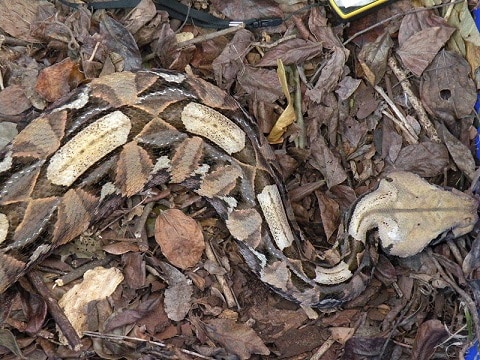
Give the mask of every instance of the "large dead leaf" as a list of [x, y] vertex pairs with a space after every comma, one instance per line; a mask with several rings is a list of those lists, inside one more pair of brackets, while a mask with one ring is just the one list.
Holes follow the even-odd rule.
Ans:
[[458, 139], [449, 132], [447, 128], [442, 124], [437, 125], [437, 130], [441, 138], [447, 147], [450, 154], [455, 163], [462, 172], [472, 181], [474, 177], [475, 173], [475, 161], [472, 154], [467, 146], [466, 146]]
[[454, 120], [462, 118], [471, 114], [477, 97], [475, 85], [473, 81], [470, 77], [470, 67], [466, 60], [455, 52], [447, 51], [443, 51], [438, 54], [424, 73], [420, 88], [420, 97], [424, 106], [429, 113], [452, 124]]
[[170, 263], [183, 269], [191, 267], [198, 263], [205, 248], [205, 244], [201, 227], [196, 221], [186, 215], [181, 211], [177, 209], [171, 209], [163, 212], [157, 217], [155, 225], [155, 240], [160, 246], [163, 253]]
[[417, 76], [420, 76], [433, 59], [439, 50], [443, 47], [450, 37], [455, 32], [455, 28], [448, 25], [444, 19], [434, 14], [433, 11], [420, 11], [406, 15], [402, 21], [399, 32], [399, 43], [400, 47], [397, 52], [401, 58], [404, 65]]
[[412, 358], [420, 360], [429, 360], [435, 351], [436, 347], [445, 340], [449, 336], [449, 332], [446, 327], [439, 320], [433, 319], [435, 320], [427, 320], [420, 326], [416, 335], [415, 340], [412, 351]]

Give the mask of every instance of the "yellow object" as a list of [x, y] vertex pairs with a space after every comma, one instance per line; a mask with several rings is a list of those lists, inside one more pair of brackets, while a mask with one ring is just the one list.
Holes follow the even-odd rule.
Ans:
[[342, 19], [347, 20], [363, 15], [367, 12], [377, 7], [393, 2], [393, 0], [329, 0], [330, 5], [332, 8]]

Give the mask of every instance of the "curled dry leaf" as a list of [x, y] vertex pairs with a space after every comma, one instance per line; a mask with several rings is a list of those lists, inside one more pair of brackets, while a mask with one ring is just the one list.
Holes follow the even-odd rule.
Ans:
[[54, 4], [47, 1], [13, 0], [5, 0], [1, 2], [0, 11], [0, 28], [13, 37], [28, 42], [37, 43], [41, 42], [39, 39], [32, 36], [31, 31], [32, 24], [39, 22], [54, 14], [56, 10]]
[[277, 71], [278, 77], [282, 86], [282, 90], [287, 100], [288, 104], [287, 106], [278, 119], [275, 124], [267, 138], [270, 143], [277, 143], [282, 142], [282, 137], [286, 130], [288, 126], [294, 122], [296, 118], [295, 112], [290, 94], [288, 88], [287, 80], [284, 66], [280, 58], [277, 63], [278, 66]]
[[186, 269], [193, 266], [198, 263], [205, 248], [204, 238], [200, 225], [194, 220], [186, 215], [181, 211], [177, 209], [170, 209], [163, 212], [157, 217], [155, 225], [155, 240], [160, 246], [163, 253], [170, 263], [182, 269]]

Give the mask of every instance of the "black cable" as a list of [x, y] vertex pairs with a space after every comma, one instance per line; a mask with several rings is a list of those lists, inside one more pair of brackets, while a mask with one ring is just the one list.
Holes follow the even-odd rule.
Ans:
[[[154, 0], [157, 9], [167, 11], [170, 17], [187, 22], [199, 27], [208, 28], [223, 29], [234, 26], [244, 24], [246, 29], [254, 29], [266, 27], [272, 27], [281, 25], [286, 19], [290, 18], [293, 14], [288, 15], [285, 19], [278, 17], [256, 19], [238, 20], [233, 20], [221, 19], [206, 12], [194, 9], [175, 0]], [[94, 9], [134, 8], [141, 0], [106, 0], [99, 2], [94, 2], [86, 3], [87, 7]], [[78, 8], [80, 4], [71, 2], [67, 0], [58, 0], [65, 5], [74, 8]], [[296, 11], [294, 14], [314, 6], [322, 6], [319, 4], [308, 5], [301, 9]]]

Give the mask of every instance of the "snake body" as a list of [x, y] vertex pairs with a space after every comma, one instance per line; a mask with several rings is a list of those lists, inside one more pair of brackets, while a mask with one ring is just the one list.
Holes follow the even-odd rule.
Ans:
[[0, 154], [0, 294], [55, 248], [76, 238], [119, 206], [124, 199], [168, 183], [180, 184], [205, 198], [225, 222], [248, 265], [262, 281], [286, 298], [306, 306], [325, 308], [336, 307], [355, 297], [363, 290], [371, 275], [377, 254], [362, 242], [350, 238], [336, 248], [337, 259], [333, 261], [320, 251], [316, 242], [306, 240], [294, 219], [285, 188], [277, 172], [278, 165], [268, 143], [258, 130], [255, 123], [234, 99], [212, 84], [186, 74], [160, 70], [116, 73], [96, 79], [78, 89], [29, 123]]

